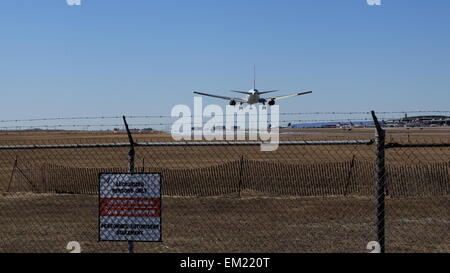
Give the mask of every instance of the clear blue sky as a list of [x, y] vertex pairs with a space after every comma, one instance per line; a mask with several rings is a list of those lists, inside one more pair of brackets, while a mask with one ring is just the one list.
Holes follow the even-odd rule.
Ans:
[[[382, 0], [382, 6], [368, 6], [365, 0], [291, 0], [266, 1], [262, 0], [182, 0], [178, 1], [122, 0], [82, 0], [82, 6], [68, 6], [65, 0], [1, 0], [0, 8], [0, 119], [44, 117], [135, 114], [169, 114], [173, 104], [193, 104], [193, 89], [228, 94], [230, 89], [249, 90], [252, 86], [252, 64], [257, 66], [257, 85], [259, 89], [280, 89], [282, 94], [299, 90], [314, 90], [312, 95], [281, 101], [281, 112], [306, 111], [366, 111], [371, 109], [387, 111], [408, 110], [450, 110], [450, 0]], [[225, 105], [225, 101], [208, 99], [204, 102]]]

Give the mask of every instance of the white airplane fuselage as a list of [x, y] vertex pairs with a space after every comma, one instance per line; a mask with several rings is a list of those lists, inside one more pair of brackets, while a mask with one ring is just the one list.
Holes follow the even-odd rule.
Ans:
[[255, 104], [260, 102], [260, 96], [258, 92], [259, 91], [255, 89], [251, 89], [250, 91], [249, 89], [249, 95], [248, 95], [243, 99], [247, 100], [247, 103], [250, 104]]

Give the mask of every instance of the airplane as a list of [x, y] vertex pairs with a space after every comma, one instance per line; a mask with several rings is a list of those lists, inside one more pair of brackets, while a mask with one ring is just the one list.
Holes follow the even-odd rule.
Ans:
[[244, 103], [251, 105], [259, 103], [262, 103], [265, 108], [266, 102], [270, 106], [275, 105], [275, 101], [281, 99], [312, 93], [312, 91], [301, 92], [285, 95], [273, 97], [263, 98], [260, 95], [276, 92], [280, 90], [260, 91], [256, 89], [256, 81], [254, 76], [253, 88], [248, 91], [231, 90], [231, 92], [239, 93], [247, 96], [240, 98], [223, 96], [206, 93], [194, 91], [192, 92], [195, 94], [217, 98], [224, 99], [229, 101], [229, 105], [235, 106], [238, 101], [240, 104], [240, 108], [241, 110]]

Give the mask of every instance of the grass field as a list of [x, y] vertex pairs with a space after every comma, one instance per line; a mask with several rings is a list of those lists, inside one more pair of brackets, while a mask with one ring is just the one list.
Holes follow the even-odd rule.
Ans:
[[[373, 145], [350, 145], [346, 146], [281, 146], [276, 152], [262, 153], [258, 147], [137, 147], [136, 152], [136, 170], [161, 171], [166, 175], [163, 203], [163, 243], [138, 243], [135, 250], [145, 252], [366, 252], [366, 243], [375, 239], [375, 210], [373, 164], [375, 158]], [[2, 238], [0, 242], [0, 252], [66, 252], [65, 247], [68, 241], [79, 241], [86, 252], [126, 252], [126, 243], [98, 243], [98, 200], [96, 196], [96, 173], [101, 168], [118, 168], [126, 170], [128, 147], [120, 148], [20, 150], [0, 150], [0, 213]], [[450, 148], [436, 148], [408, 148], [390, 149], [386, 151], [389, 191], [386, 206], [386, 236], [387, 252], [449, 252], [450, 242], [450, 164]], [[127, 142], [126, 135], [121, 133], [79, 132], [31, 132], [0, 133], [0, 145], [20, 145]], [[373, 129], [306, 129], [282, 131], [281, 140], [331, 140], [370, 139], [374, 137]], [[395, 129], [387, 130], [387, 142], [412, 143], [450, 143], [450, 129], [433, 128], [417, 129]], [[161, 133], [134, 134], [136, 142], [172, 141], [169, 135]], [[56, 194], [57, 183], [64, 184], [62, 192], [76, 193], [83, 185], [95, 185], [85, 194]], [[16, 159], [21, 171], [12, 171]], [[221, 171], [224, 164], [228, 164], [226, 171]], [[37, 190], [32, 188], [29, 182], [37, 186]], [[237, 183], [241, 197], [237, 196]]]

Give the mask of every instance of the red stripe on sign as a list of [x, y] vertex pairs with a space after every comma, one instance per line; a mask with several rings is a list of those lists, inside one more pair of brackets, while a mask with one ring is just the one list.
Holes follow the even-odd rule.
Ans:
[[146, 213], [139, 213], [136, 211], [125, 210], [127, 211], [107, 210], [107, 209], [105, 210], [101, 210], [100, 215], [101, 216], [105, 216], [124, 217], [160, 217], [160, 210], [157, 210]]
[[160, 205], [161, 203], [159, 198], [100, 198], [100, 216], [132, 217], [160, 217]]

